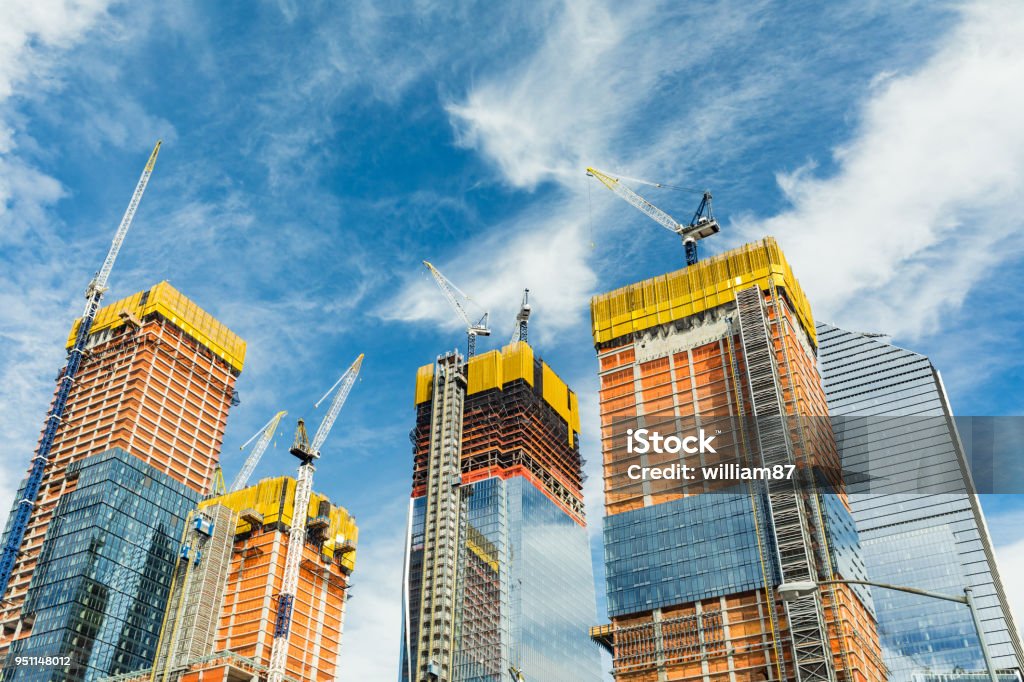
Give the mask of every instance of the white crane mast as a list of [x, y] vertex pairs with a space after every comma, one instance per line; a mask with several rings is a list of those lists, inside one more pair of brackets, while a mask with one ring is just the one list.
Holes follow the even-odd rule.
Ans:
[[528, 342], [528, 323], [532, 310], [528, 301], [529, 289], [524, 289], [521, 305], [516, 317], [515, 324], [511, 338], [509, 343], [514, 343], [518, 341], [523, 342]]
[[[158, 140], [144, 168], [128, 206], [122, 218], [107, 255], [98, 272], [88, 286], [86, 292], [86, 298], [90, 299], [96, 294], [101, 295], [106, 292], [108, 279], [127, 233], [131, 225], [154, 167], [163, 141]], [[91, 305], [87, 305], [85, 315], [89, 312]]]
[[229, 488], [230, 492], [234, 492], [244, 488], [271, 441], [280, 421], [288, 413], [284, 411], [279, 411], [244, 444], [239, 448], [244, 450], [254, 439], [259, 439]]
[[463, 292], [449, 280], [434, 266], [429, 262], [424, 260], [423, 263], [429, 271], [440, 289], [465, 324], [468, 341], [468, 348], [467, 357], [473, 357], [475, 353], [475, 344], [476, 336], [489, 336], [491, 332], [488, 326], [489, 313], [485, 311], [479, 321], [473, 323], [467, 312], [463, 300], [467, 303], [471, 301], [470, 297]]
[[298, 588], [299, 570], [306, 534], [306, 518], [313, 485], [314, 462], [320, 455], [319, 451], [331, 430], [358, 376], [364, 355], [360, 354], [357, 358], [330, 390], [317, 402], [318, 406], [335, 388], [340, 387], [311, 443], [308, 439], [304, 423], [300, 418], [291, 453], [300, 459], [293, 510], [293, 515], [286, 556], [281, 592], [278, 598], [274, 635], [269, 665], [268, 682], [281, 682], [284, 677], [289, 646], [291, 622], [295, 596]]

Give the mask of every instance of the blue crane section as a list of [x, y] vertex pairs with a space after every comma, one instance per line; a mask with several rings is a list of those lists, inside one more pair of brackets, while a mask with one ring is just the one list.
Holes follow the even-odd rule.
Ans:
[[50, 462], [51, 451], [66, 408], [69, 396], [84, 355], [88, 338], [103, 296], [107, 288], [106, 284], [119, 250], [136, 212], [156, 161], [162, 143], [158, 140], [149, 158], [103, 264], [86, 290], [86, 306], [65, 366], [58, 379], [58, 388], [46, 420], [45, 429], [32, 461], [27, 480], [12, 512], [12, 519], [0, 558], [0, 595], [6, 595], [7, 590], [32, 512], [36, 502], [46, 466]]

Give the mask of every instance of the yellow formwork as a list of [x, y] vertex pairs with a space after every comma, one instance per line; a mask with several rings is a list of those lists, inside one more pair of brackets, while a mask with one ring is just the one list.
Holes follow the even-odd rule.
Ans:
[[418, 368], [417, 373], [414, 404], [418, 405], [431, 399], [432, 395], [434, 369], [434, 365], [430, 364]]
[[[526, 343], [517, 341], [506, 346], [502, 349], [489, 351], [473, 357], [468, 361], [467, 394], [471, 395], [493, 388], [499, 388], [515, 380], [523, 379], [532, 386], [534, 382], [533, 372], [534, 356], [533, 349]], [[434, 364], [421, 366], [417, 371], [415, 394], [415, 405], [431, 400], [434, 374]]]
[[[534, 386], [534, 351], [527, 342], [515, 341], [499, 350], [494, 350], [475, 356], [468, 361], [467, 396], [496, 388], [500, 389], [515, 380], [524, 379], [529, 385]], [[569, 440], [573, 442], [573, 432], [579, 433], [580, 428], [578, 402], [575, 394], [567, 385], [546, 363], [542, 362], [543, 389], [542, 396], [566, 422], [570, 428]], [[418, 368], [415, 392], [415, 405], [431, 400], [434, 368], [432, 364]]]
[[[290, 528], [292, 524], [296, 483], [295, 478], [284, 476], [275, 478], [264, 479], [246, 488], [202, 501], [199, 505], [200, 509], [217, 503], [238, 512], [250, 509], [261, 514], [265, 525], [279, 522]], [[324, 547], [326, 554], [331, 554], [339, 539], [346, 541], [354, 547], [358, 539], [358, 528], [353, 517], [343, 507], [330, 504], [329, 521]], [[318, 516], [321, 501], [331, 502], [326, 496], [313, 492], [307, 511], [307, 519]], [[344, 554], [341, 563], [350, 570], [354, 568], [355, 550]], [[251, 524], [240, 516], [236, 528], [236, 534], [251, 531]]]
[[767, 292], [770, 280], [786, 293], [803, 328], [813, 344], [817, 345], [814, 321], [809, 303], [776, 241], [770, 236], [718, 255], [677, 271], [643, 281], [591, 298], [592, 333], [595, 343], [602, 343], [692, 315], [734, 301], [737, 291], [757, 285]]
[[494, 350], [469, 359], [467, 370], [467, 394], [472, 395], [493, 388], [503, 386], [506, 382], [504, 378], [504, 363], [500, 351]]
[[517, 341], [508, 345], [502, 349], [503, 367], [503, 383], [508, 383], [523, 378], [531, 387], [534, 383], [534, 353], [532, 348], [527, 342]]
[[570, 390], [569, 393], [569, 404], [570, 418], [568, 422], [578, 433], [580, 421], [579, 408], [577, 394]]
[[568, 387], [545, 362], [542, 367], [542, 395], [545, 401], [565, 420], [567, 424], [571, 424], [571, 417]]
[[[238, 371], [242, 370], [246, 352], [246, 343], [232, 331], [165, 281], [144, 292], [140, 292], [103, 307], [97, 313], [91, 331], [93, 333], [108, 329], [115, 329], [126, 324], [121, 313], [128, 313], [140, 319], [153, 313], [158, 313]], [[81, 321], [80, 317], [73, 325], [65, 347], [70, 348], [73, 344]]]

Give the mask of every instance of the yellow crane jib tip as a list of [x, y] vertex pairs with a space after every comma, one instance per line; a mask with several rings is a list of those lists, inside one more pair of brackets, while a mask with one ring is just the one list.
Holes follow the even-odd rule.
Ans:
[[162, 140], [158, 140], [156, 143], [147, 163], [145, 169], [147, 171], [152, 171], [154, 166], [160, 149], [162, 145]]

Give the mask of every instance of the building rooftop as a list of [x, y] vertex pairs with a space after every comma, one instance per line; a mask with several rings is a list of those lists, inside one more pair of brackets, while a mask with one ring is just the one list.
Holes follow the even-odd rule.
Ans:
[[[246, 352], [246, 342], [223, 324], [173, 287], [165, 280], [151, 288], [102, 307], [97, 313], [91, 333], [116, 329], [125, 325], [133, 318], [141, 321], [150, 316], [157, 315], [172, 323], [216, 356], [222, 359], [237, 371], [241, 372]], [[72, 348], [81, 321], [80, 317], [74, 322], [65, 347]]]
[[771, 282], [781, 289], [793, 308], [801, 325], [813, 344], [817, 345], [815, 326], [809, 303], [778, 244], [771, 236], [720, 254], [679, 270], [645, 280], [591, 298], [592, 333], [595, 343], [599, 344], [690, 316], [735, 301], [737, 291], [757, 285], [767, 292]]

